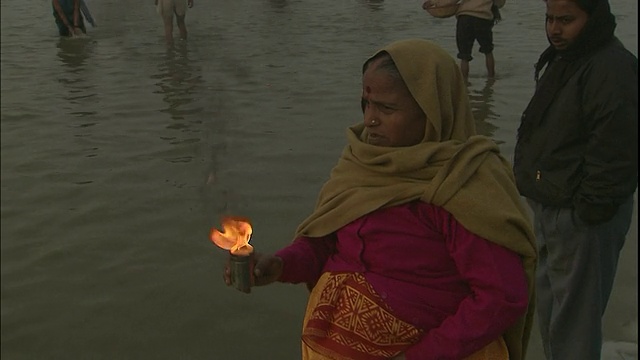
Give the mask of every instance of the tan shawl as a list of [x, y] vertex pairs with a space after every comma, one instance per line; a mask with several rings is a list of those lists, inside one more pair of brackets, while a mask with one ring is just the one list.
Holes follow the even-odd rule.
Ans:
[[380, 50], [390, 54], [411, 93], [425, 113], [427, 118], [425, 136], [422, 143], [408, 147], [382, 147], [370, 145], [363, 141], [368, 136], [363, 124], [352, 126], [347, 131], [348, 143], [330, 177], [321, 190], [314, 212], [298, 226], [296, 236], [320, 237], [331, 233], [358, 218], [375, 210], [418, 200], [440, 206], [449, 212], [468, 230], [488, 240], [512, 250], [521, 255], [529, 286], [529, 308], [527, 314], [504, 334], [512, 360], [523, 360], [531, 329], [534, 304], [534, 278], [536, 250], [532, 228], [527, 211], [516, 188], [510, 164], [499, 153], [499, 148], [491, 139], [475, 134], [475, 125], [464, 81], [454, 59], [440, 47], [429, 41], [414, 39], [395, 42]]

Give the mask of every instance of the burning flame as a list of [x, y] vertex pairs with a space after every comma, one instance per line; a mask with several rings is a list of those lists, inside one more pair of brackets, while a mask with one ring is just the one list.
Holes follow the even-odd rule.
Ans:
[[231, 254], [245, 256], [249, 255], [253, 252], [253, 248], [249, 243], [252, 233], [252, 228], [248, 219], [239, 217], [225, 217], [222, 221], [222, 232], [214, 228], [211, 231], [210, 237], [213, 243], [222, 248], [230, 251]]

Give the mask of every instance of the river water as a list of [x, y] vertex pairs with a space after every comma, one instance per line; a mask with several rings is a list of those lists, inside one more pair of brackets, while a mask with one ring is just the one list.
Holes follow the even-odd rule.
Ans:
[[[220, 273], [227, 254], [208, 241], [208, 232], [224, 213], [250, 217], [254, 227], [253, 245], [260, 251], [274, 251], [290, 242], [295, 227], [311, 210], [319, 189], [345, 143], [344, 128], [360, 120], [360, 70], [362, 62], [380, 46], [400, 38], [417, 37], [435, 40], [455, 56], [455, 20], [430, 18], [420, 7], [421, 1], [347, 0], [338, 1], [282, 0], [197, 1], [187, 15], [189, 39], [168, 50], [163, 42], [162, 24], [151, 1], [139, 2], [120, 0], [88, 1], [99, 27], [88, 27], [90, 38], [77, 40], [60, 39], [53, 21], [50, 1], [1, 1], [1, 316], [1, 354], [3, 359], [299, 359], [299, 334], [307, 293], [304, 286], [277, 284], [242, 294], [224, 286]], [[505, 5], [502, 22], [495, 27], [497, 80], [485, 80], [484, 59], [475, 46], [469, 88], [479, 131], [494, 138], [510, 159], [520, 115], [533, 91], [533, 64], [546, 45], [543, 26], [544, 2], [526, 1]], [[610, 348], [619, 342], [630, 353], [637, 350], [637, 225], [635, 221], [622, 257], [612, 300], [605, 318], [605, 336]], [[618, 19], [617, 36], [637, 55], [637, 1], [618, 0], [611, 6]], [[529, 359], [542, 359], [538, 337], [534, 332]]]

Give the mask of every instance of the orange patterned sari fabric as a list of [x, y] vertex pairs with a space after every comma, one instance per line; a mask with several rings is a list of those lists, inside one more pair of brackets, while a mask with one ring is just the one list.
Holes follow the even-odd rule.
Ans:
[[412, 344], [419, 340], [422, 331], [412, 325], [399, 319], [392, 314], [389, 308], [360, 273], [325, 273], [321, 278], [312, 291], [307, 309], [302, 337], [304, 343], [314, 351], [326, 355], [331, 359], [340, 360], [376, 360], [389, 359], [403, 352]]
[[[305, 315], [302, 337], [302, 360], [380, 360], [392, 358], [404, 352], [422, 336], [423, 331], [408, 323], [394, 316], [388, 306], [360, 273], [324, 273], [311, 293]], [[509, 356], [505, 341], [501, 337], [469, 357], [464, 360], [508, 360]]]

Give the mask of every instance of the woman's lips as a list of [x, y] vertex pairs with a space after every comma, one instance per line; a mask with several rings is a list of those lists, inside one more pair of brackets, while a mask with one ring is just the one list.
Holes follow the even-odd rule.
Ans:
[[376, 145], [380, 144], [383, 140], [383, 138], [381, 135], [372, 133], [369, 133], [367, 138], [367, 142], [372, 145]]

